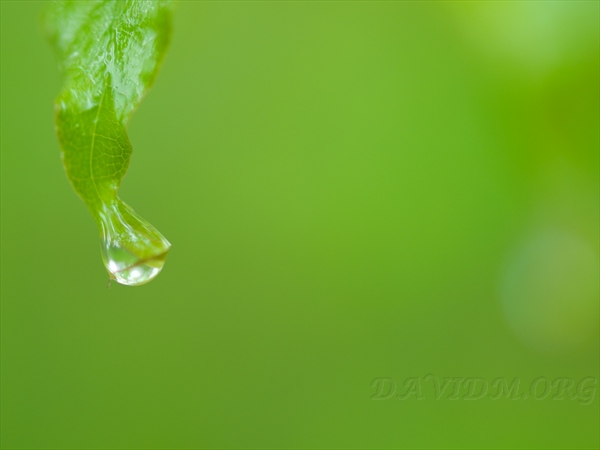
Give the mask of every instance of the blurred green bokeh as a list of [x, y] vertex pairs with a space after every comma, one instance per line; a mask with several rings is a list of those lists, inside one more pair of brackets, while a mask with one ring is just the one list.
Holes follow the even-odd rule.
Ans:
[[598, 393], [588, 406], [574, 400], [436, 400], [429, 390], [424, 399], [373, 401], [371, 381], [378, 377], [406, 378], [425, 376], [536, 379], [598, 377], [599, 131], [599, 2], [188, 2], [177, 5], [172, 44], [157, 82], [132, 119], [129, 131], [135, 154], [120, 197], [161, 230], [173, 245], [163, 273], [146, 287], [107, 286], [95, 223], [66, 180], [53, 127], [53, 102], [61, 84], [52, 51], [41, 35], [38, 17], [44, 2], [1, 2], [2, 279], [2, 448], [392, 447], [397, 448], [598, 448]]

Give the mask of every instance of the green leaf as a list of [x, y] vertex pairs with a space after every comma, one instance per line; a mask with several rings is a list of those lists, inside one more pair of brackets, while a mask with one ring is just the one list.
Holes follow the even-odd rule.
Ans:
[[88, 207], [98, 224], [102, 240], [103, 260], [110, 275], [121, 284], [138, 285], [152, 280], [162, 269], [170, 244], [154, 227], [140, 217], [118, 197], [117, 192], [128, 167], [132, 150], [125, 127], [129, 117], [153, 82], [168, 45], [170, 33], [171, 13], [169, 0], [84, 1], [73, 0], [54, 2], [48, 7], [43, 18], [46, 32], [58, 55], [65, 82], [56, 104], [56, 127], [66, 173], [74, 189]]

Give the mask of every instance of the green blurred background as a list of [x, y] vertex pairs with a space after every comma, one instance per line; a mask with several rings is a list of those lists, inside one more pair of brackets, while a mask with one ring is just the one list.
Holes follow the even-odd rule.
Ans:
[[372, 401], [374, 377], [393, 377], [400, 386], [407, 377], [520, 377], [524, 387], [536, 377], [598, 377], [599, 131], [599, 2], [179, 2], [175, 12], [173, 41], [157, 82], [132, 119], [128, 130], [135, 151], [120, 196], [174, 244], [162, 274], [147, 286], [107, 288], [95, 222], [67, 183], [53, 127], [53, 103], [61, 84], [53, 53], [41, 35], [39, 17], [43, 2], [1, 2], [2, 275], [2, 448], [392, 447], [397, 448], [598, 448], [599, 395], [587, 406], [575, 400], [436, 400], [428, 383], [423, 399]]

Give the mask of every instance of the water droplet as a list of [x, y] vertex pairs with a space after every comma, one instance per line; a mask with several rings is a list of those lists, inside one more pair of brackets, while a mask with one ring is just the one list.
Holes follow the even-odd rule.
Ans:
[[102, 247], [105, 265], [111, 275], [118, 283], [131, 286], [137, 286], [148, 282], [155, 278], [163, 268], [166, 257], [166, 253], [149, 259], [141, 259], [124, 248], [108, 244], [105, 240]]
[[170, 244], [156, 229], [133, 211], [129, 206], [118, 199], [104, 206], [100, 217], [102, 240], [102, 255], [104, 263], [111, 277], [121, 284], [135, 286], [149, 282], [157, 276], [163, 268]]

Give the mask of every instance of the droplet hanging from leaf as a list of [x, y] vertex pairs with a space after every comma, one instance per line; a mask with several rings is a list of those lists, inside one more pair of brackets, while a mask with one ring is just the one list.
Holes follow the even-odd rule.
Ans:
[[44, 22], [48, 37], [56, 49], [65, 81], [56, 103], [56, 128], [66, 173], [74, 189], [86, 204], [98, 224], [101, 236], [103, 261], [111, 277], [121, 284], [138, 285], [152, 280], [162, 269], [170, 244], [157, 230], [118, 198], [117, 191], [129, 165], [132, 149], [125, 128], [128, 118], [154, 80], [169, 42], [171, 18], [171, 0], [82, 1], [69, 0], [52, 3], [45, 11]]

